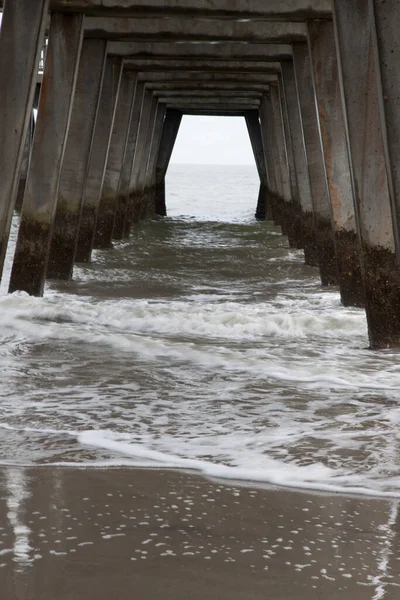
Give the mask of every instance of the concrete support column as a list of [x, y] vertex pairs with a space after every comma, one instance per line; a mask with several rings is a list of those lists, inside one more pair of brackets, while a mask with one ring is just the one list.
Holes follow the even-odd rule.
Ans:
[[342, 303], [347, 306], [364, 306], [365, 302], [360, 259], [360, 247], [356, 229], [354, 206], [348, 153], [345, 130], [334, 35], [333, 23], [329, 21], [309, 21], [308, 26], [308, 35], [320, 129], [321, 140], [324, 156], [334, 230], [339, 282]]
[[149, 210], [148, 216], [155, 216], [155, 201], [156, 197], [155, 190], [155, 169], [161, 138], [166, 111], [166, 105], [163, 103], [158, 103], [154, 125], [148, 164], [147, 166], [146, 183], [145, 185], [149, 195], [149, 202], [148, 206]]
[[141, 193], [139, 189], [139, 175], [141, 167], [143, 163], [143, 154], [144, 154], [148, 128], [153, 102], [153, 92], [146, 90], [143, 98], [143, 102], [140, 116], [137, 140], [135, 151], [130, 184], [131, 219], [131, 223], [137, 223], [141, 217]]
[[292, 209], [291, 213], [292, 217], [291, 227], [293, 232], [293, 236], [296, 241], [296, 248], [303, 248], [301, 222], [299, 199], [297, 180], [294, 158], [293, 147], [290, 132], [290, 127], [284, 88], [282, 74], [278, 74], [279, 93], [285, 142], [288, 167], [289, 174], [290, 190]]
[[155, 211], [157, 215], [166, 216], [165, 178], [169, 163], [182, 119], [182, 113], [174, 109], [167, 109], [163, 125], [158, 154], [155, 166]]
[[362, 259], [366, 298], [366, 310], [371, 348], [382, 348], [400, 344], [400, 275], [395, 253], [395, 242], [380, 116], [376, 72], [376, 56], [374, 52], [374, 37], [370, 10], [372, 6], [363, 0], [354, 0], [350, 4], [344, 0], [335, 0], [334, 7], [335, 27], [341, 86], [345, 110], [345, 119], [357, 223], [362, 247]]
[[74, 101], [60, 181], [57, 207], [53, 230], [47, 274], [47, 278], [71, 279], [75, 258], [83, 196], [94, 132], [105, 65], [107, 44], [106, 40], [85, 39], [83, 43]]
[[153, 133], [158, 104], [158, 98], [153, 95], [149, 116], [147, 128], [142, 149], [140, 163], [138, 163], [137, 182], [136, 186], [140, 197], [140, 211], [139, 218], [144, 219], [149, 213], [150, 208], [149, 203], [148, 191], [146, 188], [146, 184], [147, 168], [150, 156]]
[[281, 204], [285, 226], [285, 232], [288, 237], [290, 247], [296, 248], [300, 240], [297, 239], [295, 223], [296, 219], [291, 192], [291, 187], [288, 163], [288, 159], [284, 129], [282, 109], [282, 104], [278, 85], [271, 85], [270, 90], [271, 102], [275, 127], [276, 142], [279, 161], [279, 166], [281, 174], [282, 188], [282, 195], [283, 201]]
[[265, 220], [266, 216], [266, 207], [268, 192], [268, 184], [265, 158], [262, 138], [261, 127], [259, 119], [259, 114], [257, 110], [252, 110], [245, 113], [245, 119], [248, 132], [260, 181], [260, 185], [256, 211], [255, 215], [257, 219]]
[[264, 98], [260, 106], [259, 113], [262, 139], [264, 151], [266, 172], [268, 185], [268, 191], [266, 203], [266, 219], [277, 222], [277, 210], [276, 206], [277, 186], [275, 176], [275, 169], [272, 146], [272, 140], [268, 126], [268, 121], [266, 112], [267, 104], [266, 98]]
[[297, 92], [296, 81], [293, 62], [286, 61], [282, 63], [282, 79], [285, 101], [288, 117], [288, 134], [293, 152], [293, 156], [294, 168], [296, 176], [298, 198], [298, 218], [300, 222], [301, 234], [305, 257], [305, 263], [312, 266], [318, 266], [314, 219], [311, 190], [307, 159], [305, 151], [303, 131]]
[[271, 155], [275, 186], [273, 202], [273, 217], [275, 224], [280, 225], [282, 229], [282, 234], [287, 235], [287, 217], [284, 196], [284, 186], [280, 159], [277, 128], [272, 102], [271, 95], [267, 93], [262, 100], [262, 108], [261, 115], [265, 120], [265, 131], [266, 141], [268, 145], [268, 150]]
[[138, 131], [140, 115], [145, 91], [145, 82], [138, 82], [136, 85], [130, 128], [124, 162], [122, 170], [118, 195], [116, 216], [114, 226], [113, 238], [119, 240], [125, 237], [129, 236], [131, 225], [129, 216], [131, 212], [130, 207], [130, 203], [129, 190]]
[[49, 45], [40, 100], [32, 154], [11, 277], [9, 291], [23, 290], [33, 295], [42, 295], [45, 281], [53, 222], [57, 201], [62, 164], [65, 150], [75, 89], [83, 35], [83, 15], [53, 13], [51, 20]]
[[41, 49], [43, 44], [49, 0], [11, 0], [5, 4], [0, 35], [0, 169], [1, 173], [0, 182], [0, 279], [2, 272], [7, 246], [11, 221], [16, 199], [24, 147], [31, 116]]
[[112, 245], [112, 240], [116, 210], [118, 190], [128, 142], [132, 112], [134, 104], [134, 98], [137, 76], [135, 72], [127, 71], [123, 71], [122, 75], [121, 86], [118, 100], [104, 180], [99, 207], [94, 244], [94, 248], [110, 248]]
[[29, 120], [28, 130], [25, 141], [22, 160], [21, 164], [18, 187], [15, 205], [15, 209], [18, 213], [21, 211], [26, 184], [30, 161], [34, 131], [34, 124], [33, 111]]
[[98, 210], [104, 178], [118, 98], [122, 73], [122, 59], [108, 56], [106, 60], [97, 118], [94, 132], [92, 148], [90, 156], [85, 188], [83, 198], [76, 256], [76, 262], [86, 262], [90, 261], [96, 227]]
[[322, 285], [334, 285], [338, 282], [336, 256], [330, 202], [327, 185], [325, 169], [316, 110], [311, 71], [311, 63], [307, 44], [297, 42], [293, 47], [293, 55], [299, 103], [310, 182], [316, 237], [316, 243], [319, 267]]

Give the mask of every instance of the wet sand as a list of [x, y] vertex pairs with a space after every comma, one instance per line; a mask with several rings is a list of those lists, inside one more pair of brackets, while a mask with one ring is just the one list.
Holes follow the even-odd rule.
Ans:
[[263, 599], [308, 600], [312, 598], [354, 600], [400, 598], [400, 563], [398, 501], [302, 493], [288, 490], [238, 487], [230, 482], [214, 482], [186, 473], [127, 469], [89, 470], [49, 468], [38, 469], [5, 468], [0, 473], [0, 600], [118, 600], [139, 599], [182, 600], [186, 599], [253, 600]]

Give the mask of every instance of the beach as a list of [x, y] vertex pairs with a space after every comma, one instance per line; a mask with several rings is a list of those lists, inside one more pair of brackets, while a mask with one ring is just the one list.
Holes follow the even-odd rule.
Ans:
[[322, 598], [347, 600], [398, 599], [400, 583], [398, 543], [398, 501], [298, 492], [292, 490], [246, 487], [208, 480], [189, 473], [140, 469], [80, 469], [46, 468], [8, 468], [1, 471], [0, 582], [3, 600], [98, 600], [139, 598], [155, 600], [170, 600], [216, 598], [223, 600], [296, 599]]

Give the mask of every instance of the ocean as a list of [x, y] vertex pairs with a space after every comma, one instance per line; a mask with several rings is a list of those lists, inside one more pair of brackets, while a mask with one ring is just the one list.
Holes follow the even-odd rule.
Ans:
[[321, 287], [317, 269], [304, 265], [303, 251], [290, 249], [287, 240], [271, 222], [257, 222], [254, 217], [259, 183], [254, 166], [170, 165], [167, 181], [167, 218], [154, 218], [135, 227], [129, 240], [115, 242], [113, 250], [95, 250], [92, 263], [76, 265], [72, 282], [48, 282], [43, 299], [20, 293], [6, 294], [18, 223], [14, 221], [0, 297], [0, 464], [5, 466], [80, 467], [87, 469], [122, 466], [192, 470], [206, 477], [284, 487], [383, 497], [400, 498], [399, 437], [400, 409], [400, 364], [398, 351], [369, 351], [365, 313], [360, 309], [342, 307], [337, 289]]

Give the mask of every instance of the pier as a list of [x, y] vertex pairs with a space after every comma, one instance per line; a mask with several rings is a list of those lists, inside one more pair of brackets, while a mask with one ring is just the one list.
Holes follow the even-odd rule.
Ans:
[[[400, 347], [400, 86], [397, 30], [400, 8], [395, 0], [209, 0], [6, 0], [0, 3], [3, 13], [0, 42], [0, 274], [4, 264], [12, 218], [17, 201], [23, 198], [19, 229], [9, 289], [41, 296], [47, 279], [70, 279], [75, 262], [90, 262], [93, 248], [111, 248], [113, 241], [128, 237], [134, 224], [153, 215], [166, 216], [165, 176], [183, 115], [239, 116], [245, 119], [260, 180], [259, 196], [254, 199], [256, 218], [271, 219], [282, 228], [292, 247], [304, 250], [305, 262], [319, 269], [322, 286], [338, 285], [343, 305], [365, 307], [371, 348]], [[37, 106], [38, 111], [35, 126], [31, 112]], [[38, 72], [42, 60], [43, 76]]]

